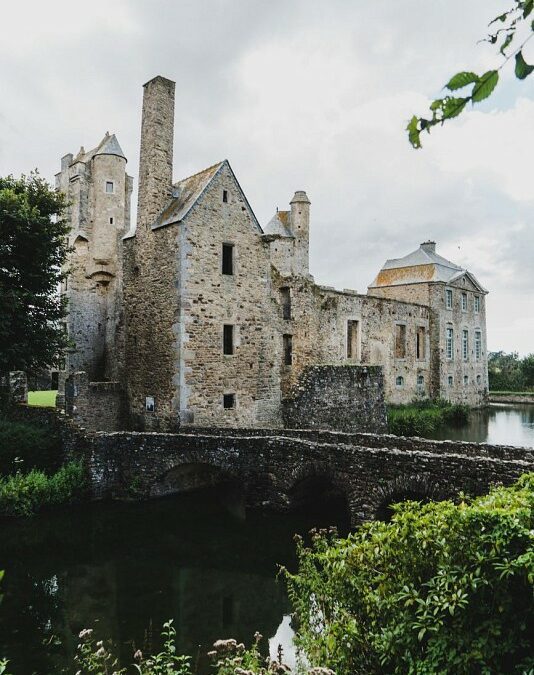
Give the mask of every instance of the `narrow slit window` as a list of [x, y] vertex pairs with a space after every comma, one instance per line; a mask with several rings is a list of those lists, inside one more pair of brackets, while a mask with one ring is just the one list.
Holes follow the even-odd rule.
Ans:
[[289, 287], [281, 287], [280, 290], [280, 301], [281, 301], [283, 320], [291, 320], [291, 293]]
[[234, 244], [223, 243], [222, 248], [222, 275], [234, 275]]
[[359, 320], [347, 320], [347, 358], [350, 359], [358, 360], [359, 356]]
[[226, 409], [234, 409], [236, 406], [236, 400], [235, 393], [229, 393], [223, 395], [223, 408]]
[[228, 192], [227, 190], [223, 190], [223, 194], [222, 199], [223, 203], [228, 203]]
[[114, 221], [113, 217], [110, 217], [109, 219], [109, 223], [112, 224], [113, 224]]
[[292, 335], [283, 335], [283, 349], [284, 365], [288, 366], [292, 365]]
[[416, 339], [416, 358], [419, 360], [424, 360], [426, 357], [426, 328], [421, 326], [417, 328]]
[[228, 324], [223, 325], [223, 355], [234, 355], [234, 325]]
[[406, 324], [396, 324], [395, 331], [395, 358], [400, 359], [404, 359], [406, 356]]

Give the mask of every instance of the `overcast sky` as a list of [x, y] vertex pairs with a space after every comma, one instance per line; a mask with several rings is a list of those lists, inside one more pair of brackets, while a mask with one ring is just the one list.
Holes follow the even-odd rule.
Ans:
[[413, 113], [423, 113], [451, 75], [462, 68], [483, 71], [501, 64], [492, 47], [478, 43], [489, 20], [512, 3], [495, 0], [234, 0], [92, 0], [88, 2], [28, 0], [3, 5], [0, 34], [0, 175], [26, 173], [35, 167], [52, 182], [62, 155], [95, 146], [107, 130], [116, 133], [129, 162], [127, 171], [137, 179], [142, 84], [158, 73], [176, 81], [175, 181], [227, 157], [262, 225], [267, 223], [277, 207], [285, 210], [295, 190], [305, 189], [312, 202], [311, 271], [319, 283], [364, 291], [386, 259], [407, 254], [426, 239], [436, 239], [439, 253], [469, 268], [488, 290], [488, 348], [534, 352], [534, 184], [532, 166], [534, 154], [534, 81], [517, 82], [505, 69], [495, 97], [448, 126], [423, 137], [424, 150], [413, 151], [403, 129]]

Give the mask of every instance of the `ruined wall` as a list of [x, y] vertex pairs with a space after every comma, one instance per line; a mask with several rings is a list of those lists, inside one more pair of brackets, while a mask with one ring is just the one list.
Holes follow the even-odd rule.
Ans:
[[79, 426], [90, 431], [115, 431], [125, 428], [124, 400], [121, 385], [117, 382], [89, 382], [86, 372], [77, 372], [69, 376], [65, 384], [65, 410], [70, 419]]
[[284, 401], [283, 411], [284, 427], [302, 429], [314, 428], [347, 431], [363, 431], [379, 433], [385, 431], [387, 427], [386, 410], [384, 400], [383, 373], [379, 366], [358, 366], [354, 365], [336, 366], [320, 365], [307, 368], [302, 372], [297, 384], [293, 391], [294, 397]]

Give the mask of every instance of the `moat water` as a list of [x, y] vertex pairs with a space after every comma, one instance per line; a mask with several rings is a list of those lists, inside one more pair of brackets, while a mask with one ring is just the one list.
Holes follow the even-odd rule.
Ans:
[[467, 425], [460, 427], [451, 426], [441, 429], [433, 437], [442, 440], [446, 439], [478, 442], [483, 443], [508, 445], [520, 447], [534, 447], [534, 404], [491, 404], [487, 408], [472, 411]]
[[10, 660], [8, 672], [14, 675], [49, 675], [68, 671], [81, 628], [93, 627], [98, 638], [112, 638], [125, 664], [137, 648], [148, 654], [160, 647], [159, 632], [164, 621], [172, 618], [177, 631], [179, 652], [191, 655], [197, 673], [211, 672], [205, 654], [216, 639], [232, 637], [249, 645], [256, 630], [265, 637], [265, 646], [274, 656], [279, 643], [291, 659], [293, 633], [290, 624], [290, 607], [283, 582], [277, 578], [279, 565], [295, 568], [294, 533], [307, 534], [312, 527], [336, 524], [344, 531], [347, 525], [339, 508], [304, 515], [246, 512], [234, 501], [212, 489], [138, 504], [113, 503], [85, 505], [64, 511], [50, 512], [31, 519], [20, 519], [0, 522], [0, 569], [6, 570], [1, 589], [4, 597], [0, 606], [0, 655]]

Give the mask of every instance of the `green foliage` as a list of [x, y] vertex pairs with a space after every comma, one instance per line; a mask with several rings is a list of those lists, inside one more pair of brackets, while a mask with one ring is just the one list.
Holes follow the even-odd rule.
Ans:
[[30, 371], [57, 364], [58, 359], [68, 343], [68, 339], [61, 325], [61, 321], [66, 315], [65, 303], [57, 294], [58, 283], [64, 278], [61, 268], [65, 261], [68, 249], [66, 239], [69, 227], [63, 217], [65, 202], [62, 194], [53, 190], [46, 182], [33, 172], [30, 176], [0, 178], [0, 317], [0, 373], [16, 370]]
[[[176, 633], [171, 620], [164, 624], [162, 632], [164, 643], [162, 651], [155, 655], [144, 657], [138, 649], [133, 657], [136, 662], [133, 666], [140, 675], [192, 675], [189, 664], [190, 657], [176, 654]], [[86, 675], [90, 673], [97, 675], [123, 675], [127, 672], [127, 668], [119, 668], [119, 661], [113, 653], [111, 645], [106, 646], [103, 641], [95, 641], [92, 629], [83, 629], [79, 635], [80, 640], [75, 658], [79, 675]]]
[[0, 418], [0, 476], [18, 471], [26, 471], [36, 468], [47, 472], [58, 468], [60, 464], [60, 439], [56, 434], [43, 427], [24, 422], [15, 422]]
[[[460, 72], [451, 77], [444, 88], [450, 92], [469, 89], [463, 97], [447, 96], [435, 99], [430, 106], [431, 117], [425, 118], [414, 115], [407, 126], [409, 141], [414, 148], [418, 149], [422, 147], [420, 135], [424, 131], [429, 132], [435, 125], [442, 125], [447, 121], [456, 117], [462, 113], [468, 103], [475, 104], [487, 99], [493, 92], [499, 81], [499, 72], [514, 55], [515, 59], [515, 76], [522, 81], [534, 71], [534, 66], [526, 63], [522, 49], [534, 34], [534, 22], [528, 23], [526, 20], [532, 12], [534, 0], [514, 0], [511, 9], [499, 15], [490, 23], [490, 27], [497, 25], [484, 41], [497, 47], [503, 60], [499, 68], [480, 75], [471, 71]], [[527, 29], [528, 35], [516, 49], [509, 50], [520, 29]]]
[[26, 474], [19, 472], [0, 479], [0, 515], [7, 516], [30, 516], [45, 507], [72, 502], [77, 500], [83, 492], [85, 485], [83, 466], [75, 461], [62, 466], [53, 476], [48, 476], [41, 471], [33, 470]]
[[432, 435], [439, 429], [448, 423], [458, 426], [466, 425], [469, 418], [469, 407], [461, 404], [451, 404], [445, 401], [433, 401], [425, 400], [402, 406], [388, 407], [388, 429], [390, 433], [402, 436], [414, 436], [427, 437]]
[[339, 675], [391, 673], [413, 675], [494, 673], [523, 674], [534, 668], [531, 639], [534, 632], [533, 584], [534, 580], [534, 474], [524, 475], [512, 488], [497, 487], [486, 496], [454, 504], [449, 501], [425, 504], [407, 502], [395, 506], [392, 521], [367, 523], [346, 539], [337, 539], [325, 533], [316, 534], [311, 549], [298, 542], [299, 569], [296, 574], [285, 573], [299, 624], [297, 640], [312, 665], [326, 663]]
[[508, 354], [500, 351], [498, 352], [490, 352], [488, 356], [488, 363], [489, 385], [490, 391], [499, 391], [520, 392], [534, 387], [534, 353], [520, 359], [516, 351]]

